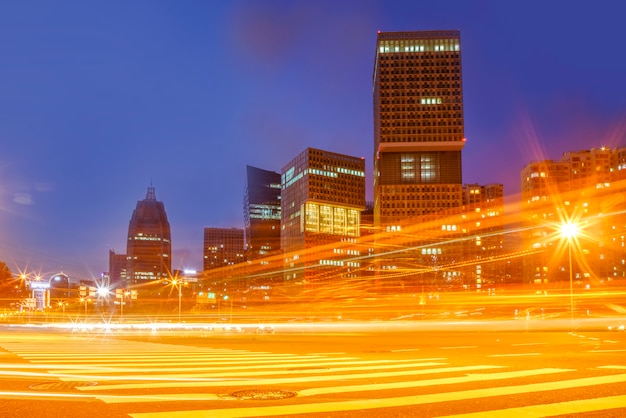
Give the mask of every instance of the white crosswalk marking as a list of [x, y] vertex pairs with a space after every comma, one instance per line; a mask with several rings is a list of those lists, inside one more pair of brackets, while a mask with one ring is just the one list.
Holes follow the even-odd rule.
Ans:
[[[97, 386], [77, 386], [71, 393], [0, 392], [0, 399], [46, 397], [96, 399], [110, 405], [121, 405], [133, 418], [253, 417], [310, 413], [327, 414], [340, 411], [348, 413], [386, 408], [396, 408], [579, 388], [626, 383], [623, 365], [607, 365], [596, 368], [613, 374], [580, 378], [575, 368], [515, 368], [493, 364], [455, 365], [442, 357], [375, 359], [358, 358], [339, 353], [286, 354], [229, 349], [193, 348], [175, 345], [126, 340], [108, 339], [105, 347], [94, 348], [94, 342], [84, 338], [73, 338], [70, 345], [61, 337], [43, 345], [35, 341], [0, 341], [0, 347], [16, 354], [29, 362], [24, 364], [0, 363], [0, 377], [17, 377], [66, 382], [97, 382]], [[560, 401], [449, 416], [457, 418], [525, 416], [531, 417], [599, 411], [626, 404], [626, 395], [609, 396], [601, 395], [596, 398]], [[236, 391], [278, 387], [291, 388], [298, 395], [278, 405], [242, 403], [233, 395]], [[184, 410], [184, 401], [207, 407], [203, 409]], [[416, 389], [442, 387], [437, 393], [421, 393]], [[514, 356], [514, 353], [484, 356], [493, 359]], [[539, 353], [525, 353], [526, 356], [539, 356]], [[477, 388], [470, 388], [477, 383], [482, 384]]]
[[512, 418], [516, 417], [531, 418], [539, 418], [543, 417], [570, 414], [576, 414], [613, 409], [617, 407], [626, 405], [626, 395], [614, 396], [590, 399], [563, 402], [546, 405], [537, 405], [515, 408], [510, 408], [494, 411], [483, 411], [474, 413], [446, 416], [440, 418]]

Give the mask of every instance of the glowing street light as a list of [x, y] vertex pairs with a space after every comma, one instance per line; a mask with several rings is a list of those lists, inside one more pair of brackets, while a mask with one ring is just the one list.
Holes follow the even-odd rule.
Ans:
[[181, 308], [182, 288], [182, 280], [178, 279], [174, 279], [173, 281], [172, 279], [172, 285], [178, 288], [178, 321], [180, 324], [181, 320]]
[[570, 221], [562, 223], [560, 231], [561, 236], [567, 240], [568, 247], [569, 265], [570, 296], [570, 315], [571, 321], [573, 324], [573, 278], [572, 255], [572, 248], [571, 250], [572, 243], [572, 239], [575, 239], [579, 231], [578, 224]]

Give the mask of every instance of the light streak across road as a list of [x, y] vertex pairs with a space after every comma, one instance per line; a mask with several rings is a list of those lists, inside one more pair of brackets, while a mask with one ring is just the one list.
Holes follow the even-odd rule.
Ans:
[[[281, 353], [264, 350], [217, 349], [110, 337], [95, 342], [93, 338], [49, 334], [44, 344], [34, 340], [0, 336], [0, 348], [20, 358], [20, 362], [10, 362], [8, 354], [0, 365], [0, 381], [20, 380], [48, 383], [61, 382], [65, 384], [91, 382], [95, 384], [73, 387], [70, 391], [0, 390], [0, 399], [99, 401], [110, 407], [121, 408], [133, 418], [255, 417], [281, 415], [314, 414], [327, 415], [341, 411], [349, 415], [376, 413], [378, 409], [422, 407], [432, 408], [449, 403], [473, 400], [526, 395], [531, 403], [491, 410], [489, 401], [476, 407], [486, 410], [459, 414], [460, 410], [448, 410], [448, 416], [460, 418], [514, 416], [534, 417], [600, 411], [626, 405], [626, 396], [607, 390], [585, 399], [561, 399], [548, 394], [584, 388], [620, 387], [626, 383], [626, 367], [616, 359], [595, 365], [591, 377], [575, 367], [546, 367], [535, 364], [544, 354], [536, 350], [541, 343], [516, 343], [498, 347], [499, 352], [483, 352], [481, 346], [437, 346], [433, 356], [419, 355], [423, 350], [393, 350], [391, 357], [320, 352]], [[279, 404], [240, 400], [235, 394], [239, 391], [270, 391], [276, 388], [289, 388], [294, 396]], [[453, 361], [453, 356], [463, 359], [465, 353], [471, 353], [472, 363]], [[527, 357], [532, 363], [515, 365], [515, 357]], [[444, 348], [451, 357], [435, 357]], [[567, 342], [587, 341], [592, 339], [573, 338]], [[533, 352], [522, 351], [527, 346], [533, 346]], [[605, 355], [618, 354], [618, 347]], [[604, 351], [595, 349], [603, 357]], [[541, 393], [546, 396], [532, 396]]]

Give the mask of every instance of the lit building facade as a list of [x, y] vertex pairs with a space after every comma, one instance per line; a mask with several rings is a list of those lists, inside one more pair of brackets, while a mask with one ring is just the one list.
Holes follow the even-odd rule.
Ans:
[[170, 226], [163, 202], [156, 200], [155, 188], [150, 186], [144, 200], [138, 201], [129, 224], [126, 256], [127, 262], [126, 280], [132, 284], [139, 284], [153, 281], [166, 280], [171, 274], [171, 237]]
[[463, 204], [464, 199], [461, 152], [465, 144], [460, 32], [455, 30], [443, 31], [378, 32], [373, 78], [374, 142], [374, 225], [379, 231], [376, 244], [378, 277], [383, 285], [406, 287], [437, 283], [457, 284], [463, 282], [461, 265], [464, 259]]
[[241, 263], [245, 261], [244, 254], [244, 230], [239, 228], [214, 228], [204, 228], [204, 261], [203, 266], [205, 271], [208, 271]]
[[282, 283], [282, 254], [280, 249], [281, 195], [281, 182], [280, 173], [250, 166], [246, 167], [246, 187], [244, 197], [244, 225], [245, 255], [247, 266], [244, 284], [248, 300], [262, 300], [270, 295], [277, 284]]
[[246, 255], [248, 259], [252, 260], [276, 254], [280, 251], [281, 189], [281, 182], [279, 173], [250, 166], [246, 167], [246, 188], [244, 196], [244, 230]]
[[283, 167], [281, 174], [281, 247], [284, 253], [285, 269], [284, 277], [286, 285], [314, 285], [318, 283], [330, 283], [354, 276], [360, 267], [359, 261], [355, 261], [359, 255], [354, 245], [360, 236], [360, 216], [365, 207], [365, 159], [311, 148], [308, 148]]
[[465, 144], [461, 66], [460, 31], [420, 31], [416, 32], [378, 32], [373, 80], [374, 133], [374, 222], [379, 227], [401, 224], [412, 217], [445, 212], [462, 205], [462, 174], [461, 151]]
[[576, 222], [582, 230], [573, 247], [572, 278], [578, 283], [589, 285], [626, 277], [626, 217], [624, 213], [626, 206], [625, 182], [626, 178], [626, 149], [613, 149], [601, 148], [564, 153], [559, 161], [547, 160], [532, 162], [521, 170], [522, 208], [524, 227], [522, 246], [530, 255], [524, 258], [523, 270], [524, 282], [544, 285], [560, 281], [568, 281], [570, 272], [566, 239], [559, 234], [561, 225], [568, 221]]
[[462, 225], [464, 237], [463, 263], [466, 264], [462, 275], [464, 287], [471, 290], [489, 290], [495, 285], [504, 284], [506, 277], [506, 264], [502, 258], [505, 253], [504, 214], [504, 188], [502, 184], [490, 184], [486, 185], [466, 184], [463, 188], [463, 213], [462, 217], [464, 221]]
[[210, 227], [204, 228], [203, 265], [204, 271], [202, 275], [203, 279], [201, 284], [204, 291], [216, 294], [219, 301], [225, 296], [234, 298], [248, 287], [246, 276], [249, 272], [239, 267], [244, 266], [244, 230], [240, 228], [220, 228]]

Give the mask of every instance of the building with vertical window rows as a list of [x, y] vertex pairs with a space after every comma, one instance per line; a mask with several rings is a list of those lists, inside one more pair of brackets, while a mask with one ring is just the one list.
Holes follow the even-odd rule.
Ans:
[[[462, 163], [461, 152], [465, 144], [461, 66], [461, 51], [460, 32], [455, 30], [404, 32], [378, 32], [373, 77], [374, 149], [374, 225], [381, 233], [377, 240], [377, 260], [380, 282], [392, 286], [422, 286], [434, 283], [461, 283], [465, 280], [459, 265], [464, 260], [463, 203]], [[393, 253], [388, 252], [387, 248], [397, 248]]]
[[374, 211], [375, 224], [382, 227], [399, 224], [414, 216], [436, 213], [440, 214], [462, 205], [462, 175], [461, 152], [465, 144], [461, 66], [460, 31], [378, 32], [373, 80], [374, 133]]
[[204, 271], [214, 270], [215, 269], [241, 263], [245, 261], [244, 254], [244, 230], [239, 228], [204, 228]]
[[364, 159], [311, 148], [308, 148], [283, 167], [281, 174], [282, 191], [281, 196], [281, 245], [286, 263], [284, 277], [286, 286], [314, 285], [318, 283], [329, 283], [352, 277], [359, 268], [358, 255], [354, 245], [360, 234], [360, 216], [365, 207], [365, 164]]

